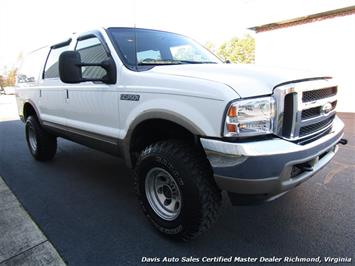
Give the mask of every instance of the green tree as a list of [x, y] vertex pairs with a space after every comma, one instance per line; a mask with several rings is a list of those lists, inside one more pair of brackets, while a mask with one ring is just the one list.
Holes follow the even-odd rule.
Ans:
[[233, 63], [255, 63], [255, 39], [251, 35], [247, 34], [243, 38], [239, 38], [235, 37], [230, 40], [225, 42], [218, 48], [217, 55], [223, 59], [231, 61]]

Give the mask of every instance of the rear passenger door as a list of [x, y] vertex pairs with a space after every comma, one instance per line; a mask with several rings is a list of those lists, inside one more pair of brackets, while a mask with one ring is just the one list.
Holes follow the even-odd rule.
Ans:
[[39, 85], [40, 92], [39, 93], [39, 107], [41, 115], [41, 119], [46, 122], [49, 122], [60, 125], [66, 125], [65, 117], [66, 109], [65, 103], [66, 99], [66, 86], [71, 86], [60, 81], [59, 74], [58, 63], [59, 55], [63, 52], [69, 49], [70, 41], [69, 39], [68, 41], [52, 46], [48, 55], [42, 75], [42, 78]]
[[[118, 113], [118, 94], [116, 85], [109, 85], [102, 82], [83, 82], [75, 85], [68, 88], [68, 96], [66, 102], [67, 106], [66, 110], [67, 122], [68, 127], [80, 130], [79, 133], [102, 140], [104, 136], [116, 138], [119, 136], [118, 131], [119, 116]], [[83, 63], [99, 63], [108, 58], [109, 54], [103, 44], [103, 40], [94, 35], [86, 35], [78, 38], [76, 45], [75, 50], [79, 52]], [[82, 74], [83, 78], [99, 79], [106, 75], [104, 68], [93, 66], [82, 67]]]

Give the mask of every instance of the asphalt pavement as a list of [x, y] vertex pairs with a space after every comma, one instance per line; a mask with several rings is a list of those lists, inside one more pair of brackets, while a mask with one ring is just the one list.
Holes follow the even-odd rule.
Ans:
[[348, 114], [343, 117], [347, 124], [346, 135], [350, 144], [341, 147], [334, 160], [319, 173], [308, 181], [274, 202], [256, 206], [232, 207], [226, 199], [220, 219], [212, 229], [197, 240], [188, 243], [174, 242], [163, 237], [148, 223], [139, 208], [133, 189], [132, 173], [124, 164], [122, 160], [65, 140], [59, 140], [58, 152], [53, 162], [43, 163], [34, 161], [27, 148], [24, 136], [24, 125], [18, 120], [9, 120], [0, 122], [0, 174], [35, 222], [53, 245], [68, 265], [135, 265], [142, 261], [142, 257], [203, 257], [223, 256], [258, 257], [287, 256], [310, 257], [347, 257], [355, 259], [355, 135], [355, 114]]
[[23, 208], [19, 202], [5, 183], [0, 176], [0, 266], [9, 266], [13, 265], [18, 266], [33, 265], [44, 266], [66, 266], [55, 249], [40, 230], [28, 214]]
[[[34, 266], [64, 266], [65, 264], [60, 256], [53, 246], [22, 206], [11, 190], [0, 176], [0, 266], [25, 266], [29, 265]], [[14, 96], [0, 96], [0, 123], [13, 120], [19, 118], [16, 114], [17, 110]], [[2, 145], [2, 136], [0, 133], [0, 152]], [[0, 158], [4, 155], [0, 153]], [[0, 170], [2, 165], [0, 164]]]

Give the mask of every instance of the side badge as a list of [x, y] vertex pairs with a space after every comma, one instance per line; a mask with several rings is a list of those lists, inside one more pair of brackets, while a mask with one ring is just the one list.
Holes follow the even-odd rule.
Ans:
[[139, 101], [140, 97], [140, 95], [132, 94], [121, 94], [120, 99], [120, 100], [133, 101]]

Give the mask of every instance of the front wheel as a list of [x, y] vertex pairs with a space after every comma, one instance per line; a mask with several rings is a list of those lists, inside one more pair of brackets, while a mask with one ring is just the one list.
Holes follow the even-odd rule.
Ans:
[[189, 240], [196, 237], [208, 229], [217, 219], [221, 202], [221, 193], [214, 182], [211, 168], [205, 155], [201, 152], [182, 142], [173, 140], [158, 142], [146, 148], [141, 154], [138, 159], [135, 170], [135, 185], [137, 194], [141, 205], [144, 212], [147, 217], [158, 230], [166, 235], [176, 239]]

